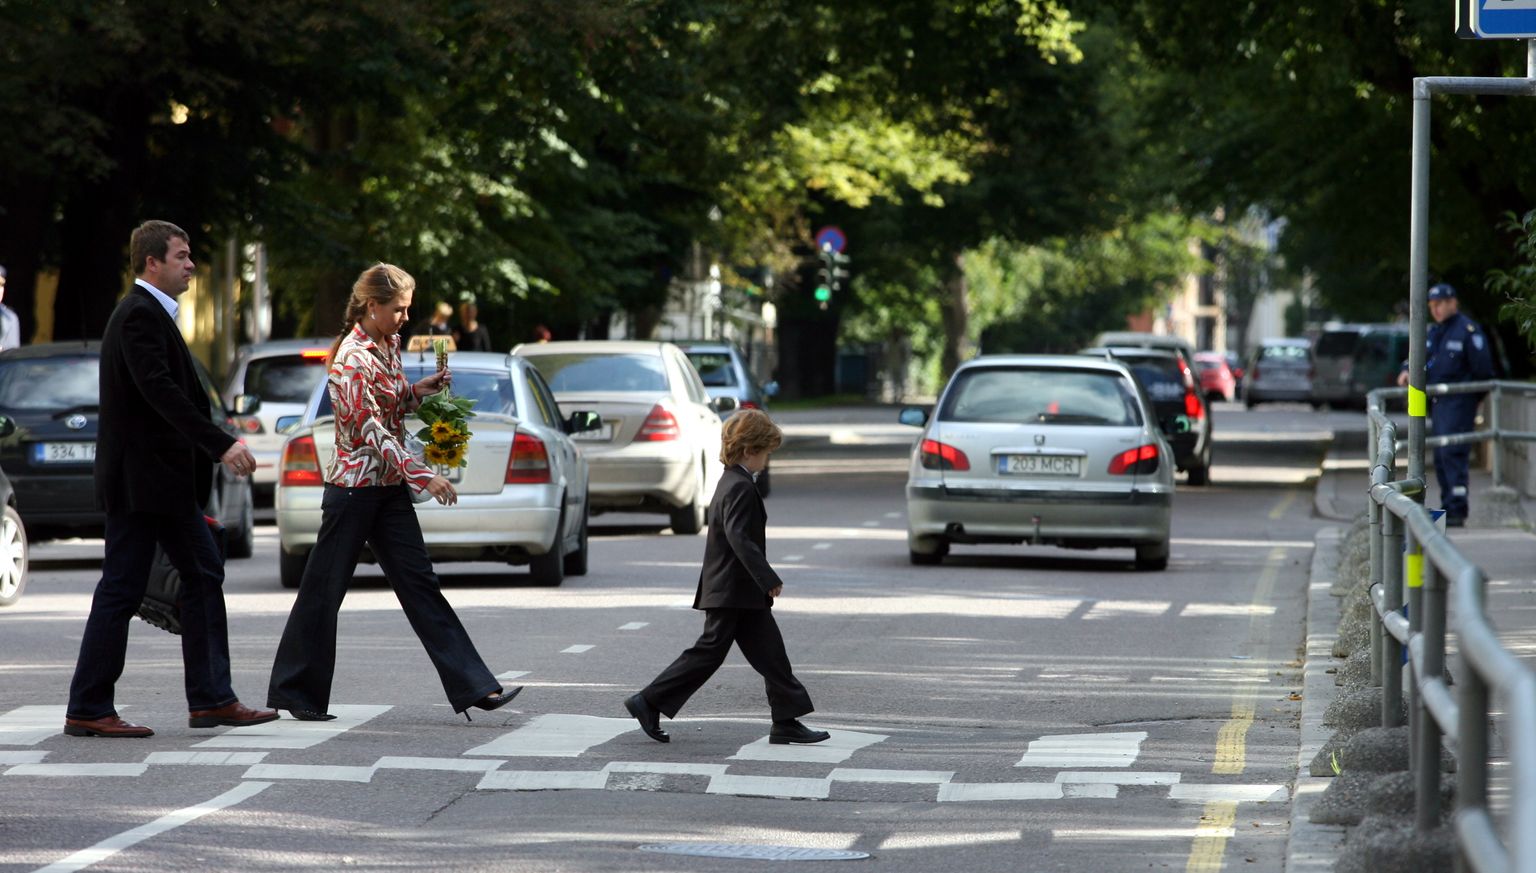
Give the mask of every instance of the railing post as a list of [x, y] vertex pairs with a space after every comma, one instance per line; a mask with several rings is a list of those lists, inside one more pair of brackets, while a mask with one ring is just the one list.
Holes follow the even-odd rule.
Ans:
[[[1382, 537], [1381, 535], [1383, 607], [1389, 613], [1401, 611], [1403, 603], [1403, 523], [1385, 507], [1380, 507]], [[1380, 661], [1373, 670], [1379, 669], [1382, 692], [1381, 726], [1390, 728], [1402, 725], [1402, 660], [1403, 646], [1392, 634], [1383, 632]]]
[[[1488, 726], [1489, 690], [1486, 682], [1475, 667], [1463, 661], [1462, 675], [1457, 677], [1456, 691], [1458, 706], [1456, 799], [1457, 811], [1487, 808], [1489, 730]], [[1469, 587], [1481, 613], [1485, 608], [1485, 581], [1481, 572], [1474, 572], [1452, 582]], [[1467, 869], [1464, 853], [1458, 853], [1457, 862], [1458, 869]]]
[[1494, 487], [1500, 487], [1504, 484], [1503, 473], [1503, 438], [1501, 421], [1502, 391], [1499, 383], [1495, 381], [1493, 389], [1489, 396], [1490, 412], [1490, 425], [1493, 436], [1492, 478]]
[[1373, 601], [1368, 594], [1382, 582], [1382, 508], [1368, 490], [1367, 506], [1369, 557], [1369, 574], [1367, 582], [1368, 602], [1372, 604], [1370, 625], [1371, 665], [1371, 686], [1378, 687], [1382, 685], [1382, 665], [1384, 633], [1381, 617], [1376, 614]]
[[[1413, 757], [1416, 761], [1415, 773], [1416, 795], [1416, 824], [1419, 831], [1433, 830], [1440, 825], [1440, 768], [1442, 731], [1427, 706], [1425, 695], [1416, 694], [1415, 707], [1419, 728]], [[1445, 578], [1433, 564], [1427, 562], [1424, 568], [1424, 582], [1422, 600], [1422, 660], [1423, 674], [1416, 677], [1419, 684], [1439, 678], [1444, 674], [1446, 615]]]

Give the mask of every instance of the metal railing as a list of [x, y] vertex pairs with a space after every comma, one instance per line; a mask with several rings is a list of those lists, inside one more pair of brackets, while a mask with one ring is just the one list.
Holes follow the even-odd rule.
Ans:
[[[1485, 611], [1486, 576], [1437, 527], [1422, 504], [1425, 483], [1420, 478], [1395, 479], [1400, 443], [1396, 424], [1383, 412], [1386, 399], [1407, 397], [1406, 389], [1379, 389], [1368, 394], [1372, 464], [1368, 505], [1371, 595], [1378, 620], [1371, 623], [1372, 682], [1382, 688], [1382, 727], [1400, 726], [1403, 703], [1404, 648], [1413, 694], [1409, 714], [1411, 767], [1415, 777], [1415, 827], [1425, 831], [1440, 826], [1441, 745], [1450, 747], [1457, 759], [1454, 826], [1462, 868], [1485, 873], [1536, 873], [1536, 673], [1502, 645]], [[1499, 404], [1504, 392], [1536, 393], [1536, 385], [1506, 382], [1426, 385], [1425, 394], [1492, 393], [1488, 430], [1426, 438], [1425, 447], [1492, 441], [1500, 451], [1505, 441], [1536, 441], [1536, 433], [1502, 431], [1499, 426]], [[1494, 692], [1501, 696], [1509, 725], [1510, 802], [1502, 835], [1488, 804], [1490, 704]], [[1453, 686], [1445, 681], [1447, 627], [1451, 605], [1455, 608], [1454, 636], [1464, 669]], [[1502, 451], [1494, 452], [1494, 484], [1502, 485]]]

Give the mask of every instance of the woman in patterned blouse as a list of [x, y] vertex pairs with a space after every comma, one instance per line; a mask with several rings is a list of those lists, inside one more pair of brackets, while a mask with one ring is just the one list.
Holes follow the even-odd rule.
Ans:
[[276, 655], [268, 694], [269, 707], [288, 710], [299, 720], [327, 720], [335, 658], [338, 613], [365, 541], [370, 547], [434, 665], [455, 712], [498, 709], [519, 693], [522, 687], [504, 691], [478, 653], [440, 589], [417, 520], [410, 493], [425, 491], [444, 505], [454, 505], [457, 495], [451, 483], [419, 462], [403, 445], [403, 419], [423, 398], [451, 384], [451, 373], [445, 369], [413, 384], [407, 382], [402, 369], [399, 332], [407, 320], [415, 286], [414, 278], [394, 265], [377, 264], [364, 271], [353, 286], [342, 335], [332, 345], [327, 386], [335, 413], [335, 457], [326, 475], [321, 525]]

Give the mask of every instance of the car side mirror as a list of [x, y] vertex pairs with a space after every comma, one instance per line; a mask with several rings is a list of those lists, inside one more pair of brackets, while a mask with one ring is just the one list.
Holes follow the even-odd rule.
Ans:
[[712, 399], [708, 405], [718, 413], [722, 413], [735, 411], [738, 407], [738, 403], [735, 397], [729, 396], [721, 396]]
[[279, 417], [275, 423], [275, 429], [277, 433], [284, 434], [290, 433], [297, 429], [302, 420], [302, 415], [289, 415]]
[[762, 391], [765, 397], [773, 398], [778, 395], [780, 388], [778, 381], [771, 381], [762, 386]]
[[566, 422], [567, 432], [572, 434], [593, 431], [599, 429], [602, 425], [602, 419], [598, 413], [590, 411], [577, 411], [570, 414]]
[[917, 407], [905, 407], [899, 413], [898, 420], [900, 424], [916, 427], [922, 427], [926, 425], [929, 419], [929, 413], [924, 409]]
[[8, 416], [0, 415], [0, 438], [4, 438], [9, 437], [16, 432], [16, 425], [13, 419]]
[[249, 415], [253, 414], [259, 410], [261, 403], [260, 396], [252, 394], [243, 394], [236, 397], [234, 401], [233, 412], [237, 415]]

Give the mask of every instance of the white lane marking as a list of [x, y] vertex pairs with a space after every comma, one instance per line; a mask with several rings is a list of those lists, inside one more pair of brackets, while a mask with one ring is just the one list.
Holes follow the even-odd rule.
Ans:
[[516, 790], [520, 791], [586, 789], [602, 789], [606, 787], [609, 772], [603, 771], [498, 771], [488, 772], [477, 785], [477, 790]]
[[35, 873], [72, 873], [108, 858], [138, 843], [217, 811], [233, 806], [261, 792], [272, 784], [267, 782], [244, 782], [229, 791], [201, 804], [177, 810], [151, 822], [102, 841], [89, 848], [77, 852], [55, 863], [38, 869]]
[[804, 556], [796, 554], [798, 555], [787, 555], [780, 559], [784, 562], [796, 562], [804, 560]]
[[1172, 785], [1181, 782], [1181, 774], [1177, 772], [1136, 772], [1126, 773], [1065, 771], [1057, 774], [1055, 781], [1064, 784], [1156, 785]]
[[639, 730], [638, 724], [631, 718], [605, 718], [592, 716], [565, 714], [547, 714], [535, 717], [528, 724], [483, 745], [470, 749], [462, 754], [469, 756], [527, 757], [578, 757], [592, 747], [605, 743], [625, 733]]
[[898, 519], [902, 517], [902, 514], [898, 512], [888, 512], [884, 514], [884, 518], [891, 519]]
[[648, 622], [633, 621], [622, 625], [617, 629], [623, 631], [638, 630], [648, 626]]
[[812, 546], [813, 549], [818, 550], [827, 550], [831, 548], [833, 544], [829, 543], [821, 542], [823, 543], [817, 543]]
[[609, 762], [603, 769], [615, 773], [643, 773], [700, 775], [713, 776], [724, 775], [729, 765], [715, 764], [675, 762], [626, 762]]
[[911, 833], [894, 835], [886, 838], [877, 846], [878, 850], [891, 850], [973, 846], [985, 843], [998, 843], [1013, 842], [1023, 839], [1023, 830], [1005, 830], [989, 832], [941, 832]]
[[1072, 841], [1105, 841], [1116, 842], [1124, 840], [1146, 840], [1161, 841], [1171, 839], [1192, 839], [1196, 837], [1215, 836], [1232, 837], [1236, 830], [1232, 828], [1218, 829], [1186, 828], [1089, 828], [1075, 829], [1052, 829], [1051, 836], [1053, 840]]
[[961, 802], [984, 801], [1060, 799], [1064, 797], [1064, 786], [1057, 783], [946, 783], [939, 786], [937, 800], [941, 802]]
[[5, 776], [78, 777], [122, 777], [143, 775], [148, 766], [143, 763], [39, 763], [37, 764], [23, 764], [12, 767], [6, 771]]
[[66, 705], [30, 705], [19, 707], [0, 717], [0, 745], [33, 745], [42, 740], [62, 733], [67, 709]]
[[510, 681], [518, 679], [524, 676], [529, 675], [530, 671], [524, 670], [511, 670], [496, 675], [496, 679]]
[[328, 713], [338, 716], [335, 720], [322, 722], [301, 721], [285, 717], [259, 725], [234, 728], [209, 740], [195, 744], [193, 748], [301, 749], [313, 747], [369, 720], [389, 710], [389, 705], [358, 705], [332, 704]]
[[867, 528], [879, 528], [879, 521], [864, 521], [861, 526]]
[[1204, 803], [1209, 802], [1282, 802], [1289, 800], [1289, 793], [1284, 785], [1244, 784], [1196, 784], [1182, 783], [1171, 786], [1169, 794], [1170, 799]]
[[156, 765], [243, 765], [247, 766], [261, 763], [266, 756], [267, 752], [213, 752], [168, 751], [151, 753], [145, 760], [145, 764]]
[[1257, 548], [1312, 549], [1315, 545], [1312, 541], [1290, 540], [1216, 539], [1190, 538], [1172, 538], [1171, 543], [1177, 546], [1198, 546], [1240, 548]]
[[778, 745], [770, 744], [768, 736], [740, 748], [729, 760], [754, 760], [787, 762], [840, 763], [860, 749], [886, 740], [889, 736], [851, 731], [831, 731], [831, 738], [818, 744], [788, 744]]
[[1119, 786], [1114, 784], [1084, 783], [1063, 783], [1065, 798], [1115, 799], [1118, 795]]
[[45, 751], [0, 751], [0, 766], [23, 764], [30, 764], [41, 763], [49, 753]]
[[451, 758], [395, 756], [387, 756], [379, 759], [373, 766], [374, 770], [391, 769], [466, 772], [487, 772], [495, 769], [505, 762], [500, 760], [467, 760]]
[[827, 778], [832, 781], [879, 783], [940, 784], [951, 781], [954, 775], [952, 771], [918, 771], [846, 768], [835, 768]]
[[374, 773], [374, 766], [347, 766], [333, 765], [327, 766], [276, 764], [257, 764], [247, 770], [242, 778], [255, 779], [282, 779], [328, 781], [343, 781], [363, 783], [370, 782]]
[[705, 792], [710, 794], [743, 795], [782, 798], [826, 799], [830, 792], [830, 781], [826, 779], [732, 775], [721, 775], [711, 779]]
[[560, 652], [563, 653], [568, 653], [577, 654], [589, 651], [595, 647], [594, 645], [586, 644], [578, 644], [567, 647]]
[[1118, 732], [1114, 733], [1060, 735], [1048, 735], [1030, 743], [1027, 751], [1014, 766], [1055, 769], [1129, 767], [1134, 763], [1139, 753], [1140, 745], [1149, 735], [1145, 732]]

